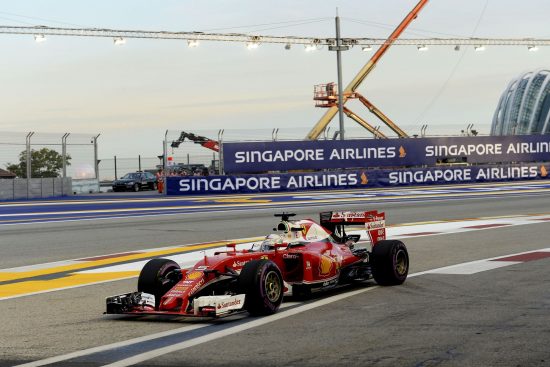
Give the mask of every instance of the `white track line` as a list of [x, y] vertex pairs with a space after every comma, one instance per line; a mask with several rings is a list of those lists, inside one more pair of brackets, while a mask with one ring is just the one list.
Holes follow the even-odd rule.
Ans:
[[[134, 365], [164, 355], [209, 342], [253, 328], [289, 317], [348, 298], [379, 288], [379, 286], [375, 285], [370, 287], [339, 294], [289, 309], [270, 316], [260, 318], [244, 324], [222, 330], [190, 340], [142, 353], [104, 366], [105, 367], [124, 367]], [[117, 348], [131, 345], [140, 342], [152, 340], [168, 335], [176, 334], [181, 332], [201, 328], [209, 324], [181, 328], [125, 341], [97, 347], [19, 365], [14, 367], [35, 367], [42, 366]], [[465, 266], [471, 270], [478, 264], [478, 272], [489, 270], [484, 264], [489, 261], [507, 257], [537, 252], [550, 252], [550, 248], [543, 249], [501, 256], [423, 271], [409, 275], [409, 278], [427, 274], [448, 274], [449, 268]], [[508, 261], [506, 265], [514, 265], [519, 262]], [[296, 303], [287, 303], [284, 308], [290, 307]]]
[[[413, 237], [415, 238], [420, 236], [415, 236], [414, 233], [425, 232], [430, 233], [421, 236], [445, 235], [448, 234], [499, 228], [465, 228], [465, 226], [469, 226], [489, 224], [521, 225], [543, 223], [550, 223], [540, 220], [544, 218], [549, 218], [550, 214], [543, 214], [539, 215], [523, 215], [511, 217], [487, 218], [481, 218], [473, 220], [456, 221], [436, 223], [404, 225], [387, 228], [389, 238], [402, 239]], [[124, 264], [112, 265], [104, 266], [100, 268], [91, 270], [75, 270], [74, 273], [79, 274], [112, 272], [135, 271], [139, 271], [148, 259], [144, 259]], [[72, 286], [22, 294], [13, 296], [0, 297], [0, 301], [46, 293], [99, 284], [134, 278], [135, 276], [117, 278], [118, 279], [105, 280]], [[178, 263], [183, 267], [192, 267], [203, 255], [203, 251], [196, 251], [182, 254], [162, 256], [172, 259]], [[35, 264], [37, 265], [26, 266], [9, 269], [0, 269], [0, 273], [13, 271], [14, 272], [31, 270], [44, 268], [43, 264]], [[224, 246], [204, 250], [207, 254], [211, 254], [215, 251], [224, 250]], [[252, 242], [238, 244], [237, 249], [241, 249], [249, 247]], [[150, 252], [158, 250], [158, 249], [138, 250], [138, 252]], [[181, 247], [184, 251], [185, 247], [178, 246], [172, 247], [163, 247], [162, 249], [176, 248]], [[247, 238], [238, 240], [228, 240], [230, 242], [254, 239], [252, 238]], [[64, 264], [64, 262], [48, 263], [52, 265], [60, 264]], [[496, 264], [486, 264], [487, 267], [496, 266]], [[76, 258], [67, 262], [78, 262]], [[355, 230], [349, 233], [356, 233]]]

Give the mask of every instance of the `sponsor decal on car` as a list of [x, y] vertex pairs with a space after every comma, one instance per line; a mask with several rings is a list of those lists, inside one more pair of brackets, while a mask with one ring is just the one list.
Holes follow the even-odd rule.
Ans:
[[199, 278], [202, 277], [203, 273], [200, 271], [194, 271], [192, 272], [187, 274], [186, 279], [189, 280], [194, 280]]
[[232, 306], [240, 305], [241, 304], [241, 300], [239, 299], [234, 299], [228, 302], [220, 302], [217, 306], [218, 311], [229, 308]]
[[286, 253], [282, 255], [283, 259], [299, 259], [300, 257], [300, 255], [296, 254], [290, 254]]
[[238, 261], [238, 260], [233, 262], [232, 267], [241, 267], [245, 265], [246, 263], [250, 261], [251, 260]]
[[323, 254], [323, 255], [320, 256], [319, 265], [319, 274], [322, 276], [329, 275], [333, 263], [333, 259], [329, 256]]
[[344, 212], [333, 212], [331, 218], [332, 219], [342, 219], [346, 220], [351, 219], [361, 219], [365, 218], [365, 212], [356, 212], [346, 211]]
[[189, 294], [194, 294], [195, 292], [199, 290], [199, 289], [205, 282], [204, 278], [203, 278], [193, 286], [189, 292]]
[[329, 280], [322, 283], [322, 286], [325, 287], [330, 286], [336, 284], [338, 280], [336, 279], [331, 279], [333, 280]]
[[166, 295], [166, 296], [173, 297], [177, 297], [183, 295], [184, 293], [189, 287], [185, 285], [181, 284], [178, 284], [172, 288]]
[[381, 219], [377, 219], [371, 222], [366, 222], [365, 224], [365, 228], [369, 230], [373, 229], [384, 228], [385, 226], [385, 220]]

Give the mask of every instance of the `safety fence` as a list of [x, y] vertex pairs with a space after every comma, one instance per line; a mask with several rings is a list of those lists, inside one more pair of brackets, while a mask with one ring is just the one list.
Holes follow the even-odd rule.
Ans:
[[[0, 185], [3, 191], [0, 199], [27, 198], [58, 196], [68, 195], [75, 192], [73, 186], [79, 193], [78, 188], [83, 188], [87, 191], [100, 191], [97, 179], [97, 141], [98, 135], [67, 133], [15, 132], [0, 132]], [[90, 185], [95, 185], [96, 189], [91, 189]]]
[[96, 178], [94, 157], [97, 149], [97, 136], [85, 134], [62, 133], [16, 132], [0, 132], [0, 168], [14, 173], [20, 178], [27, 178], [28, 174], [33, 178], [66, 176], [76, 179], [85, 179]]

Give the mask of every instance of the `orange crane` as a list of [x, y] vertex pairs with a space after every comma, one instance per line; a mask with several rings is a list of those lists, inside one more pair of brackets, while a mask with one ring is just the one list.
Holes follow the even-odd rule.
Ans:
[[[389, 48], [417, 16], [429, 0], [420, 0], [417, 4], [402, 21], [375, 53], [343, 91], [343, 104], [350, 98], [357, 98], [374, 114], [396, 133], [400, 137], [408, 137], [408, 135], [402, 130], [368, 100], [355, 91], [371, 71], [373, 70], [377, 63]], [[323, 85], [315, 86], [314, 97], [317, 107], [327, 107], [328, 109], [307, 135], [307, 139], [312, 140], [316, 140], [326, 128], [332, 119], [338, 113], [338, 101], [337, 94], [333, 83]], [[358, 118], [354, 113], [348, 114], [344, 108], [345, 113], [370, 131], [376, 129], [363, 120], [364, 124], [350, 114], [352, 114]], [[329, 85], [333, 87], [329, 92]], [[379, 135], [376, 137], [383, 137]]]

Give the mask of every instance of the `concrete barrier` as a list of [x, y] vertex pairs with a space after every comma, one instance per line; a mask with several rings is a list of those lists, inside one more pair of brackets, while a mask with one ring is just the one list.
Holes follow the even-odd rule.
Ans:
[[72, 194], [76, 194], [97, 193], [100, 192], [100, 184], [98, 179], [72, 179]]
[[22, 199], [41, 198], [67, 196], [72, 195], [72, 179], [70, 178], [31, 178], [30, 180], [24, 179], [0, 179], [0, 200], [11, 200]]

